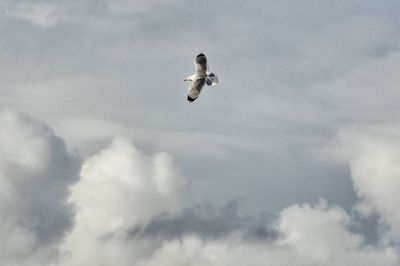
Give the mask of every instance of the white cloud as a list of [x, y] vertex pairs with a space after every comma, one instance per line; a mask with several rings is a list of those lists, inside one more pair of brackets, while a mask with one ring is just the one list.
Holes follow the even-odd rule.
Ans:
[[355, 127], [344, 130], [339, 134], [339, 140], [342, 145], [340, 152], [344, 159], [349, 162], [354, 188], [361, 200], [357, 210], [363, 213], [369, 213], [374, 210], [380, 214], [383, 223], [390, 226], [397, 238], [400, 237], [400, 211], [398, 207], [400, 206], [400, 127], [396, 126], [371, 126], [369, 127]]
[[326, 263], [334, 257], [354, 248], [361, 246], [362, 241], [358, 235], [354, 235], [349, 233], [345, 226], [348, 224], [350, 219], [345, 211], [339, 208], [328, 208], [323, 201], [317, 208], [313, 208], [306, 204], [301, 206], [297, 205], [290, 206], [282, 211], [278, 227], [285, 237], [282, 242], [295, 250], [299, 253], [309, 257], [314, 258], [322, 263]]
[[307, 204], [290, 206], [282, 211], [277, 226], [284, 236], [280, 243], [309, 261], [307, 264], [318, 265], [395, 265], [396, 254], [392, 248], [372, 248], [365, 245], [362, 236], [351, 232], [348, 227], [352, 221], [347, 213], [342, 209], [338, 207], [328, 207], [327, 202], [321, 201], [317, 206], [313, 207]]
[[143, 248], [143, 243], [136, 247], [127, 238], [127, 233], [131, 227], [147, 223], [153, 216], [166, 212], [174, 212], [179, 207], [185, 181], [180, 177], [178, 168], [167, 153], [158, 153], [151, 156], [147, 156], [133, 146], [129, 140], [124, 138], [116, 138], [109, 147], [86, 161], [82, 168], [81, 175], [81, 180], [72, 190], [71, 200], [75, 203], [78, 209], [75, 228], [67, 238], [64, 249], [71, 254], [70, 259], [66, 261], [67, 265], [127, 265], [136, 253]]
[[337, 207], [328, 207], [324, 202], [314, 207], [307, 205], [294, 205], [287, 208], [282, 211], [276, 226], [282, 237], [280, 241], [272, 243], [244, 241], [240, 238], [232, 237], [224, 239], [209, 240], [207, 241], [195, 236], [187, 236], [182, 239], [177, 239], [165, 242], [162, 247], [155, 251], [152, 257], [144, 259], [136, 265], [142, 266], [171, 265], [279, 265], [293, 265], [294, 261], [298, 265], [329, 265], [333, 266], [346, 265], [396, 265], [397, 256], [393, 249], [389, 248], [375, 249], [364, 247], [360, 236], [350, 232], [346, 226], [349, 221], [349, 216], [341, 209]]
[[67, 201], [70, 185], [78, 179], [78, 162], [76, 156], [68, 152], [63, 141], [54, 135], [53, 131], [45, 125], [22, 114], [8, 110], [0, 112], [0, 212], [0, 248], [1, 252], [0, 261], [1, 265], [24, 264], [33, 265], [36, 261], [56, 255], [56, 249], [52, 247], [59, 242], [72, 225], [73, 208]]

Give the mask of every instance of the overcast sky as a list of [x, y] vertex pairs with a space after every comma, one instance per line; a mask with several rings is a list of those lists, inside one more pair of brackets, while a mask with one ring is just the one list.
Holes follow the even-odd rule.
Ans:
[[[400, 60], [400, 2], [395, 0], [279, 1], [110, 0], [64, 1], [36, 0], [1, 0], [0, 5], [0, 236], [0, 265], [23, 265], [98, 266], [205, 265], [292, 265], [294, 259], [301, 265], [398, 265], [400, 253], [400, 82], [398, 71]], [[182, 80], [194, 72], [193, 58], [200, 52], [206, 53], [210, 70], [219, 76], [220, 85], [204, 89], [200, 98], [193, 103], [186, 102], [188, 84]]]

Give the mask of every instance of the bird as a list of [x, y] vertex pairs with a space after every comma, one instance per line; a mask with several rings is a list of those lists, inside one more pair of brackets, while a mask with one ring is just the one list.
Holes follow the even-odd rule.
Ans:
[[201, 91], [205, 85], [212, 86], [218, 84], [219, 80], [217, 76], [213, 73], [209, 73], [208, 69], [207, 58], [203, 53], [199, 53], [195, 59], [195, 74], [192, 75], [185, 78], [184, 81], [192, 81], [192, 82], [188, 90], [187, 101], [191, 102], [195, 101], [199, 96]]

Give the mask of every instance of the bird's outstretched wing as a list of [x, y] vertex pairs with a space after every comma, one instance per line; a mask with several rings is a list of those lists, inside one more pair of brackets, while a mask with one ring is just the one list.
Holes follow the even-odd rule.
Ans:
[[195, 75], [199, 78], [206, 78], [208, 69], [206, 56], [202, 53], [201, 53], [199, 54], [198, 54], [195, 60], [195, 68], [196, 66]]
[[189, 88], [188, 93], [187, 100], [191, 102], [192, 102], [199, 97], [201, 91], [205, 84], [206, 80], [205, 78], [198, 78], [194, 80]]

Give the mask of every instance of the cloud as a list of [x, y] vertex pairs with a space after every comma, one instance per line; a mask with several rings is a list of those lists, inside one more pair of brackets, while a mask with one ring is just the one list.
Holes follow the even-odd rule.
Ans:
[[183, 238], [188, 235], [195, 235], [202, 239], [212, 239], [225, 238], [237, 234], [250, 241], [273, 241], [276, 237], [276, 231], [271, 227], [272, 215], [261, 215], [256, 217], [242, 214], [239, 201], [231, 201], [218, 208], [212, 205], [204, 203], [183, 210], [175, 214], [163, 214], [155, 217], [148, 223], [144, 226], [134, 227], [130, 232], [130, 237], [143, 239], [146, 238], [154, 239], [158, 241], [162, 241]]
[[357, 209], [360, 213], [369, 214], [374, 210], [380, 215], [382, 224], [391, 227], [392, 240], [400, 241], [400, 212], [398, 207], [400, 203], [400, 129], [399, 125], [377, 125], [375, 126], [356, 126], [342, 130], [339, 134], [338, 138], [341, 145], [339, 153], [342, 158], [348, 161], [355, 190], [360, 198], [360, 202]]
[[16, 2], [8, 1], [4, 1], [2, 5], [3, 10], [10, 16], [28, 21], [40, 26], [47, 27], [55, 25], [57, 22], [57, 17], [55, 13], [57, 7], [48, 2], [44, 1], [20, 1]]
[[295, 260], [301, 265], [381, 265], [396, 265], [398, 258], [394, 248], [383, 243], [375, 246], [367, 245], [362, 234], [352, 232], [349, 228], [354, 218], [341, 208], [336, 206], [330, 206], [324, 200], [315, 206], [294, 204], [282, 210], [273, 224], [267, 217], [256, 218], [240, 215], [238, 204], [233, 202], [218, 209], [206, 205], [184, 209], [179, 208], [184, 190], [184, 182], [170, 156], [163, 154], [148, 156], [136, 149], [128, 139], [118, 137], [107, 148], [87, 160], [82, 169], [80, 182], [73, 188], [71, 199], [77, 206], [76, 226], [61, 247], [61, 265], [108, 265], [113, 263], [120, 265], [240, 265], [253, 265], [268, 264], [291, 265]]
[[181, 199], [185, 182], [171, 156], [165, 153], [158, 153], [151, 156], [147, 156], [133, 146], [129, 139], [123, 138], [117, 138], [105, 149], [87, 160], [82, 167], [80, 182], [72, 188], [71, 200], [78, 208], [74, 230], [68, 236], [63, 247], [64, 254], [71, 254], [71, 258], [66, 260], [66, 265], [127, 265], [143, 247], [135, 247], [134, 242], [127, 239], [127, 233], [131, 227], [140, 226], [149, 222], [153, 216], [166, 212], [172, 213], [177, 210], [182, 203]]
[[57, 245], [72, 226], [74, 211], [73, 207], [67, 200], [69, 193], [69, 186], [78, 180], [78, 172], [79, 164], [77, 156], [68, 151], [63, 141], [55, 135], [53, 131], [44, 124], [25, 115], [9, 110], [1, 110], [0, 115], [0, 122], [1, 126], [0, 139], [0, 236], [2, 240], [0, 244], [1, 253], [0, 260], [2, 265], [15, 263], [22, 266], [26, 261], [30, 265], [34, 264], [35, 258], [42, 259], [56, 255], [56, 250], [52, 247]]
[[[209, 204], [205, 204], [183, 208], [187, 183], [174, 159], [166, 153], [145, 154], [134, 146], [130, 139], [121, 137], [114, 139], [109, 146], [84, 161], [82, 166], [79, 181], [77, 175], [78, 158], [69, 152], [62, 141], [46, 125], [24, 115], [11, 111], [2, 111], [0, 121], [4, 129], [0, 133], [0, 150], [2, 156], [0, 162], [0, 198], [1, 220], [2, 253], [0, 260], [4, 265], [60, 265], [64, 266], [103, 265], [135, 266], [170, 265], [292, 265], [294, 260], [300, 265], [380, 265], [391, 266], [397, 265], [399, 260], [395, 244], [379, 240], [375, 245], [369, 245], [365, 242], [363, 234], [352, 231], [351, 226], [355, 221], [352, 214], [337, 206], [331, 206], [324, 199], [314, 206], [307, 204], [293, 204], [280, 211], [276, 217], [268, 215], [252, 216], [242, 214], [239, 202], [232, 202], [217, 208]], [[394, 144], [398, 136], [397, 131], [392, 128], [377, 130], [373, 128], [368, 130], [347, 130], [340, 136], [342, 156], [350, 162], [355, 187], [363, 203], [377, 210], [382, 216], [382, 222], [389, 224], [395, 232], [397, 227], [395, 194], [384, 195], [382, 183], [397, 187], [395, 181], [397, 151]], [[379, 184], [368, 185], [372, 180], [362, 178], [372, 164], [375, 173], [382, 174]], [[384, 239], [387, 232], [381, 231], [380, 239]]]
[[78, 14], [85, 10], [88, 6], [89, 2], [85, 4], [78, 1], [57, 2], [45, 0], [38, 0], [28, 1], [24, 0], [20, 1], [13, 1], [5, 0], [0, 4], [0, 8], [9, 16], [14, 18], [32, 23], [34, 25], [45, 28], [50, 28], [62, 22], [76, 19], [80, 16]]
[[[144, 15], [159, 9], [178, 2], [177, 0], [159, 1], [160, 0], [142, 1], [114, 0], [108, 0], [100, 1], [92, 0], [83, 2], [74, 0], [62, 2], [57, 2], [46, 0], [28, 0], [14, 1], [6, 0], [0, 3], [0, 8], [6, 15], [15, 19], [25, 21], [41, 28], [47, 29], [55, 27], [62, 23], [81, 23], [93, 26], [98, 29], [108, 27], [100, 20], [106, 20], [109, 24], [117, 21], [118, 17], [132, 19], [129, 15], [140, 15], [141, 19]], [[125, 27], [123, 23], [117, 25]]]
[[323, 202], [315, 206], [306, 205], [296, 205], [290, 206], [281, 212], [275, 227], [281, 236], [280, 240], [275, 242], [253, 242], [235, 237], [206, 240], [194, 235], [172, 240], [165, 241], [161, 247], [155, 251], [153, 256], [144, 259], [137, 264], [141, 266], [167, 265], [293, 265], [294, 260], [297, 265], [386, 265], [397, 265], [397, 255], [392, 248], [373, 249], [363, 245], [362, 238], [348, 230], [347, 225], [350, 220], [345, 211], [337, 207], [330, 207]]
[[[0, 2], [1, 72], [0, 105], [21, 109], [45, 121], [72, 146], [76, 146], [84, 156], [96, 155], [85, 160], [80, 180], [74, 188], [70, 203], [66, 201], [70, 185], [77, 180], [76, 167], [66, 168], [76, 156], [54, 144], [49, 144], [52, 155], [62, 176], [74, 172], [74, 178], [53, 186], [52, 179], [38, 178], [53, 173], [40, 146], [18, 144], [25, 143], [27, 128], [33, 127], [46, 143], [59, 138], [36, 126], [41, 123], [31, 118], [21, 130], [1, 130], [2, 145], [1, 170], [1, 206], [9, 211], [1, 219], [1, 236], [8, 240], [2, 244], [7, 255], [0, 264], [18, 257], [16, 264], [31, 263], [76, 265], [158, 263], [164, 258], [171, 263], [245, 264], [251, 258], [255, 265], [268, 264], [340, 265], [380, 262], [390, 264], [395, 259], [391, 247], [397, 247], [398, 222], [397, 141], [396, 127], [358, 127], [344, 130], [339, 137], [340, 153], [346, 164], [337, 164], [326, 159], [321, 151], [338, 129], [353, 124], [392, 123], [397, 121], [399, 47], [398, 0], [366, 1], [359, 0], [335, 2], [308, 0], [299, 6], [295, 1], [253, 1], [251, 5], [241, 1], [108, 1], [5, 0]], [[186, 88], [180, 79], [193, 69], [192, 58], [199, 49], [207, 53], [211, 69], [221, 76], [221, 85], [205, 92], [204, 99], [189, 108], [184, 99]], [[354, 231], [352, 207], [358, 196], [357, 215], [373, 212], [380, 219], [378, 228]], [[246, 217], [236, 205], [220, 204], [236, 197], [246, 197], [244, 210], [255, 213]], [[273, 218], [255, 215], [258, 211], [279, 213], [275, 228], [270, 226]], [[364, 238], [368, 230], [376, 231], [378, 240], [368, 247]], [[41, 203], [42, 187], [59, 200]], [[342, 207], [327, 204], [301, 205], [302, 202], [316, 202], [320, 196]], [[155, 169], [167, 175], [165, 184], [156, 186]], [[187, 186], [171, 155], [181, 164], [191, 186]], [[34, 217], [43, 210], [30, 202], [51, 210], [49, 216]], [[109, 147], [103, 148], [117, 135], [128, 136], [132, 141], [118, 137]], [[196, 207], [190, 204], [206, 199], [209, 203]], [[27, 225], [25, 216], [35, 225]], [[130, 177], [136, 185], [124, 180]], [[26, 170], [40, 166], [42, 170]], [[23, 181], [33, 176], [31, 183]]]
[[117, 0], [108, 0], [107, 3], [108, 7], [113, 14], [116, 15], [128, 15], [134, 13], [141, 13], [150, 11], [155, 8], [161, 8], [167, 4], [172, 4], [180, 1], [176, 0], [172, 0], [162, 1], [158, 0], [142, 1]]

